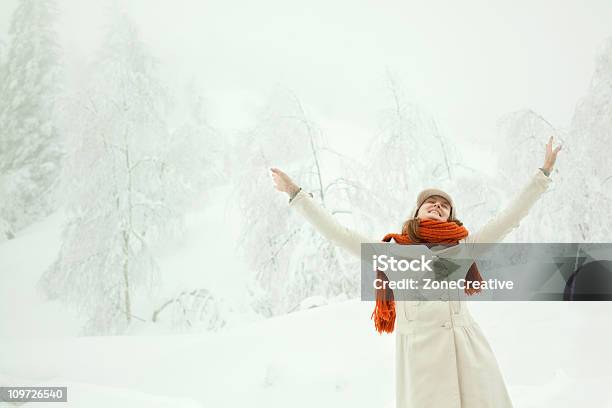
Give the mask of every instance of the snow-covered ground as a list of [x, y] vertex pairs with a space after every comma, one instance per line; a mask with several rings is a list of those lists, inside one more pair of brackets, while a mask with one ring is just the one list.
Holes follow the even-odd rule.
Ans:
[[[368, 302], [348, 301], [245, 325], [214, 334], [149, 335], [66, 338], [3, 338], [0, 355], [3, 385], [67, 385], [70, 407], [236, 407], [244, 405], [274, 407], [350, 406], [354, 407], [393, 406], [393, 336], [375, 335], [368, 318], [372, 306]], [[490, 311], [481, 304], [471, 305], [491, 342], [508, 383], [516, 407], [612, 407], [609, 341], [609, 318], [592, 306], [573, 313], [557, 304], [522, 305], [511, 307], [499, 304]], [[504, 318], [494, 317], [498, 311]], [[591, 318], [578, 319], [581, 314]]]
[[[377, 335], [370, 319], [373, 303], [353, 300], [313, 308], [266, 320], [245, 319], [215, 333], [193, 331], [171, 334], [168, 326], [137, 323], [129, 336], [77, 337], [81, 318], [57, 302], [45, 302], [33, 289], [36, 280], [53, 259], [60, 245], [62, 214], [57, 213], [24, 231], [17, 239], [0, 244], [0, 385], [52, 385], [68, 387], [68, 406], [75, 407], [264, 407], [394, 407], [394, 337]], [[494, 349], [516, 407], [612, 407], [612, 349], [609, 344], [612, 333], [612, 302], [473, 302], [470, 307]], [[163, 252], [160, 261], [165, 290], [168, 294], [183, 287], [205, 285], [205, 277], [201, 276], [207, 253], [224, 254], [225, 246], [206, 247], [219, 239], [220, 230], [231, 235], [234, 231], [222, 215], [226, 196], [219, 193], [215, 202], [203, 212], [192, 216], [186, 238]], [[22, 406], [43, 407], [45, 403], [30, 403]], [[231, 268], [241, 268], [237, 260]]]

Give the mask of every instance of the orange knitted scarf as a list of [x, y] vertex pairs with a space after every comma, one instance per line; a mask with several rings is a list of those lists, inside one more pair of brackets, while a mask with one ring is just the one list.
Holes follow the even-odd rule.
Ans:
[[[388, 242], [393, 238], [396, 243], [406, 245], [418, 243], [446, 244], [457, 245], [458, 241], [468, 236], [468, 232], [466, 228], [454, 222], [427, 219], [419, 221], [418, 231], [418, 235], [424, 242], [413, 242], [407, 235], [392, 233], [386, 235], [381, 241]], [[391, 333], [394, 329], [396, 315], [395, 308], [395, 303], [392, 289], [386, 288], [376, 289], [376, 306], [371, 316], [374, 320], [376, 330], [381, 334], [384, 332]], [[483, 281], [481, 276], [475, 263], [473, 263], [466, 275], [466, 281]], [[465, 293], [470, 296], [481, 291], [481, 289], [467, 288], [466, 284]], [[377, 270], [377, 278], [388, 281], [387, 276], [381, 271]]]

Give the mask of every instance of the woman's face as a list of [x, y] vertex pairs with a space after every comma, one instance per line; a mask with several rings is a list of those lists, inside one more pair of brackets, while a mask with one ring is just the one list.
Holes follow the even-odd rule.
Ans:
[[450, 215], [451, 207], [448, 201], [444, 198], [440, 196], [435, 195], [427, 198], [420, 207], [417, 213], [417, 218], [422, 219], [430, 219], [442, 221], [447, 221]]

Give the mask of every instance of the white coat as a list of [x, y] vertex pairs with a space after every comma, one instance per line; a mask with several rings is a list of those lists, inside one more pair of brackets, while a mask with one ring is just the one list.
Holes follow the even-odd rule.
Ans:
[[[468, 302], [447, 298], [447, 300], [425, 301], [396, 301], [396, 408], [511, 408], [512, 404], [495, 356], [479, 325], [475, 322], [468, 308]], [[548, 188], [552, 180], [539, 170], [506, 208], [477, 232], [469, 235], [459, 243], [471, 244], [499, 242], [520, 223], [534, 204]], [[381, 243], [380, 239], [367, 237], [343, 226], [308, 193], [302, 190], [290, 201], [289, 206], [297, 211], [325, 237], [360, 258], [361, 243]]]

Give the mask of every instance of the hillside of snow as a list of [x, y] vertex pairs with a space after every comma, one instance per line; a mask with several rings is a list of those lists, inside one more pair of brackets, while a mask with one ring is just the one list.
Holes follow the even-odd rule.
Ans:
[[[106, 337], [3, 339], [0, 353], [2, 384], [21, 385], [63, 385], [68, 387], [69, 407], [235, 407], [244, 405], [274, 407], [350, 406], [354, 407], [393, 406], [394, 374], [394, 336], [378, 336], [368, 319], [371, 308], [370, 302], [348, 301], [245, 325], [214, 334], [110, 336]], [[552, 302], [539, 305], [497, 305], [490, 309], [483, 303], [473, 308], [496, 353], [516, 407], [576, 407], [581, 406], [612, 407], [612, 395], [608, 387], [612, 380], [608, 365], [612, 353], [607, 345], [610, 334], [608, 318], [593, 307], [581, 307], [579, 314]], [[590, 319], [579, 318], [590, 313]]]

